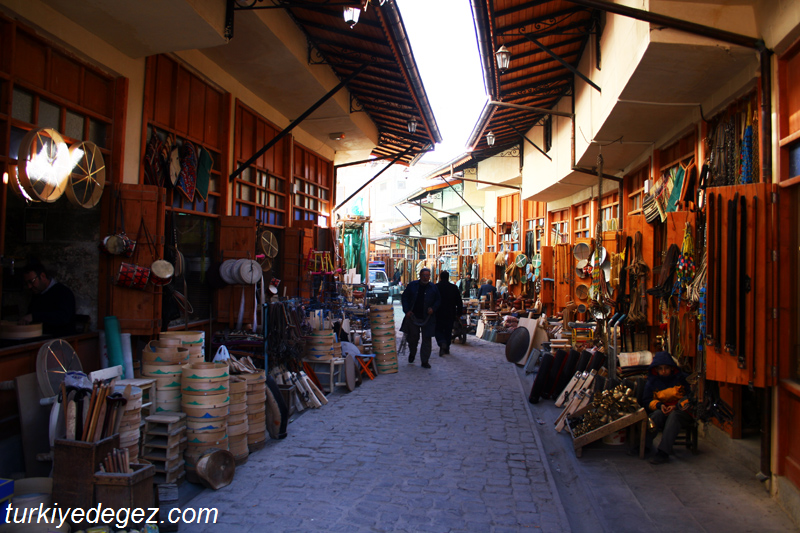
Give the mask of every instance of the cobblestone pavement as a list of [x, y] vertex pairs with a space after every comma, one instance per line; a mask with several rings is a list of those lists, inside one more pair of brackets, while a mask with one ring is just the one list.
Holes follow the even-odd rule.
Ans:
[[478, 341], [471, 337], [467, 346], [453, 344], [450, 355], [438, 358], [435, 346], [430, 370], [421, 368], [419, 359], [411, 366], [403, 355], [398, 373], [378, 376], [374, 381], [367, 380], [353, 392], [335, 392], [323, 408], [305, 412], [289, 425], [287, 439], [272, 442], [237, 469], [233, 484], [215, 492], [206, 490], [189, 502], [188, 507], [218, 507], [220, 519], [216, 525], [181, 525], [182, 532], [201, 531], [317, 531], [510, 532], [524, 530], [555, 532], [570, 529], [525, 403], [526, 399], [514, 366], [506, 363], [503, 345]]

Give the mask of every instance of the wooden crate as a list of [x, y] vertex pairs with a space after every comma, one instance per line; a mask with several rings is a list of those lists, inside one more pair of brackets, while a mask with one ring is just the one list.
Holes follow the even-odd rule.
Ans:
[[[599, 428], [573, 439], [573, 444], [577, 457], [582, 457], [582, 448], [588, 444], [618, 431], [629, 427], [637, 423], [641, 423], [641, 434], [644, 435], [647, 429], [647, 421], [648, 417], [644, 408], [640, 408], [639, 410], [633, 413], [622, 417]], [[640, 441], [640, 458], [644, 458], [644, 448], [645, 440], [643, 437]], [[573, 430], [570, 426], [570, 434]], [[569, 420], [567, 424], [569, 428]]]
[[115, 473], [95, 472], [94, 477], [94, 495], [96, 503], [100, 503], [105, 507], [109, 507], [114, 509], [129, 508], [148, 508], [153, 507], [154, 498], [153, 485], [153, 479], [155, 472], [153, 465], [131, 464], [133, 472], [129, 473]]
[[53, 479], [53, 500], [63, 507], [79, 507], [87, 509], [96, 503], [93, 497], [93, 491], [88, 488], [92, 486], [95, 473], [103, 459], [114, 449], [119, 447], [119, 434], [115, 434], [97, 442], [86, 442], [57, 439], [54, 444]]

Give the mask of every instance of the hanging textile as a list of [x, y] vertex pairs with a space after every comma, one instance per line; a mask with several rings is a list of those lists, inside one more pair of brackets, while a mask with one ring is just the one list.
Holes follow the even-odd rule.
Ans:
[[362, 265], [363, 263], [362, 258], [364, 257], [363, 234], [363, 226], [356, 227], [348, 227], [344, 229], [343, 236], [345, 270], [354, 269], [362, 276], [362, 280], [366, 281], [365, 276], [366, 272]]

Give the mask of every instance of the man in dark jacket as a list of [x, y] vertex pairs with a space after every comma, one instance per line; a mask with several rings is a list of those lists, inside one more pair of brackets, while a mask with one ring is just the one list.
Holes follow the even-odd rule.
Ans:
[[405, 315], [401, 329], [406, 334], [409, 350], [409, 364], [414, 362], [420, 337], [422, 337], [421, 364], [422, 368], [430, 368], [429, 360], [431, 352], [431, 339], [435, 333], [436, 319], [434, 314], [440, 305], [440, 296], [435, 284], [430, 283], [431, 273], [430, 269], [424, 267], [420, 272], [418, 280], [410, 282], [402, 295], [402, 305]]
[[471, 275], [468, 271], [465, 275], [465, 277], [460, 280], [458, 287], [461, 292], [463, 298], [471, 298], [471, 290], [477, 288], [476, 282], [472, 279]]
[[75, 334], [75, 300], [73, 292], [67, 287], [49, 276], [43, 266], [38, 263], [29, 263], [23, 270], [23, 284], [30, 289], [33, 294], [28, 309], [28, 313], [19, 320], [19, 324], [42, 323], [43, 333], [59, 337]]
[[439, 356], [450, 353], [449, 349], [451, 342], [454, 321], [460, 317], [463, 312], [463, 307], [460, 293], [457, 287], [453, 284], [449, 282], [449, 272], [443, 270], [439, 276], [439, 281], [436, 286], [441, 298], [441, 304], [436, 314], [436, 330], [435, 335], [437, 343], [439, 347]]
[[484, 284], [480, 288], [478, 296], [479, 301], [485, 295], [487, 303], [497, 301], [497, 289], [492, 285], [492, 281], [490, 279], [486, 279]]
[[656, 454], [650, 462], [654, 464], [661, 464], [667, 462], [672, 451], [674, 441], [682, 428], [688, 428], [693, 422], [693, 418], [689, 411], [691, 388], [686, 380], [686, 374], [681, 372], [671, 355], [667, 352], [657, 352], [654, 357], [649, 367], [649, 374], [645, 387], [643, 399], [644, 406], [650, 413], [650, 419], [657, 432], [648, 432], [646, 447], [651, 444], [655, 435], [659, 431], [664, 431]]

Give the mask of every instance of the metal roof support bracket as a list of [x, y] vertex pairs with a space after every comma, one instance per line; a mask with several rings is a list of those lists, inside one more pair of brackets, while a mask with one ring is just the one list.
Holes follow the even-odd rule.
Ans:
[[552, 161], [552, 158], [541, 148], [532, 141], [525, 135], [518, 130], [513, 124], [509, 124], [512, 128], [516, 132], [526, 141], [539, 151], [543, 155], [549, 160]]
[[568, 0], [572, 3], [647, 22], [661, 26], [715, 39], [720, 41], [760, 50], [764, 48], [764, 42], [756, 38], [675, 18], [645, 10], [634, 8], [604, 0]]
[[334, 212], [337, 210], [348, 202], [356, 195], [360, 192], [373, 181], [377, 178], [410, 151], [412, 147], [411, 146], [403, 152], [394, 157], [394, 159], [385, 167], [378, 172], [378, 173], [368, 180], [360, 187], [355, 191], [346, 199], [341, 203], [334, 208]]
[[523, 36], [543, 51], [548, 54], [562, 65], [599, 92], [602, 92], [600, 87], [593, 82], [576, 68], [562, 58], [529, 34], [523, 32]]
[[489, 225], [473, 207], [447, 180], [446, 178], [442, 177], [443, 180], [461, 199], [486, 226], [496, 235], [495, 229]]
[[420, 203], [414, 204], [416, 205], [422, 209], [443, 226], [445, 230], [445, 235], [449, 232], [454, 235], [458, 237], [458, 235], [447, 227], [439, 218], [435, 216], [436, 215]]
[[[422, 235], [421, 228], [418, 227], [410, 220], [406, 216], [399, 208], [400, 207], [396, 206], [395, 207], [400, 213], [409, 223], [412, 227], [416, 229], [420, 235]], [[420, 224], [421, 226], [421, 222], [420, 220]]]
[[369, 67], [369, 64], [363, 64], [331, 90], [272, 139], [245, 162], [240, 165], [229, 177], [229, 181], [232, 181], [267, 151], [271, 148], [317, 109], [344, 87], [351, 81]]

